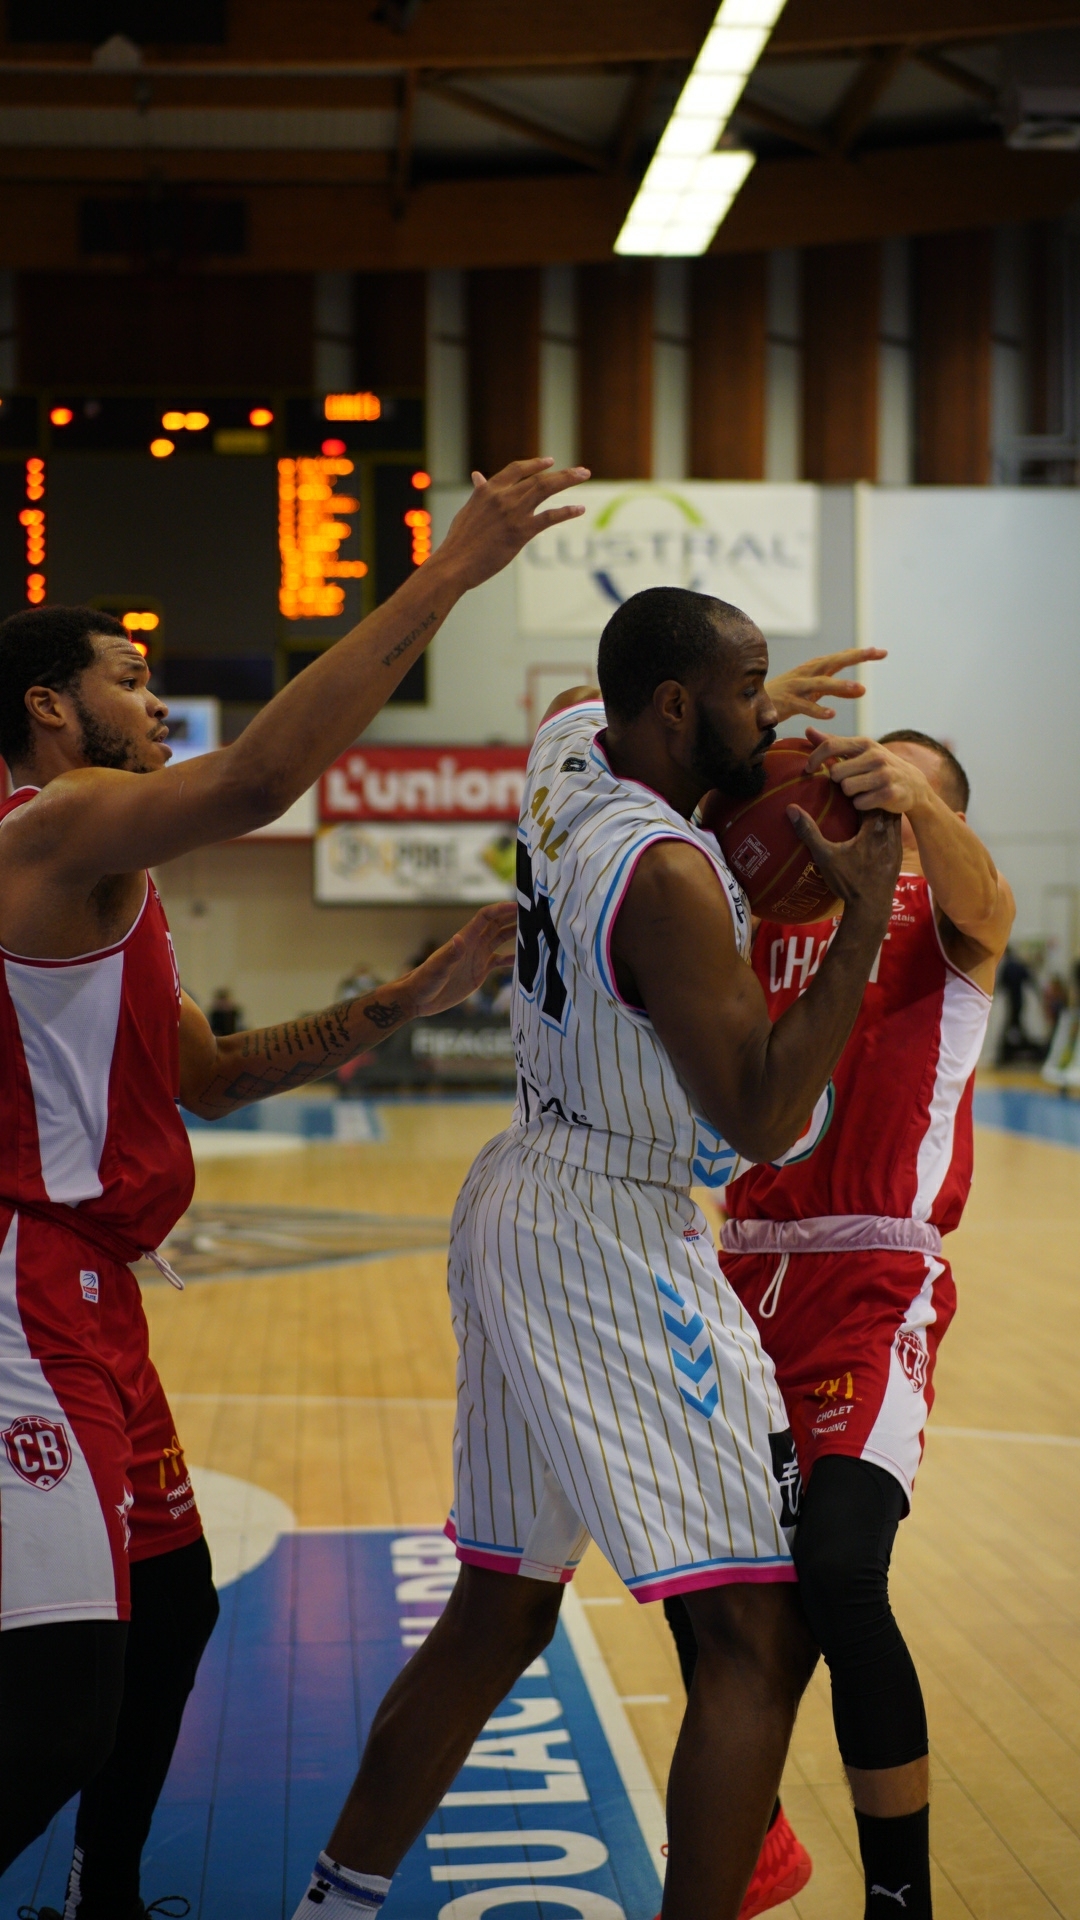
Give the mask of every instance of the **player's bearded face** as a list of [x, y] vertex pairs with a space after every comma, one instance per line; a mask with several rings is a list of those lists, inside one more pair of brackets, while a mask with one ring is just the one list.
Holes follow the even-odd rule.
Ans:
[[144, 738], [132, 737], [122, 728], [94, 714], [77, 693], [73, 698], [74, 709], [81, 729], [82, 749], [87, 764], [96, 767], [137, 772], [149, 772], [160, 762], [149, 758], [149, 750], [161, 729], [148, 721]]
[[696, 778], [701, 781], [703, 790], [718, 788], [733, 799], [748, 800], [762, 793], [765, 783], [764, 753], [776, 738], [775, 729], [769, 729], [761, 734], [752, 753], [740, 757], [731, 750], [717, 724], [703, 706], [698, 706], [692, 767]]

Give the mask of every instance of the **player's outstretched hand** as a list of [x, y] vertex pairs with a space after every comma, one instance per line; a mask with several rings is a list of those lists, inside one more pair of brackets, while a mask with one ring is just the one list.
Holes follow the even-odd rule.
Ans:
[[811, 854], [815, 865], [847, 907], [857, 904], [882, 917], [883, 929], [887, 925], [902, 855], [901, 823], [898, 815], [876, 810], [868, 814], [854, 839], [838, 843], [827, 840], [804, 810], [792, 805], [785, 810], [795, 832]]
[[836, 708], [821, 704], [823, 699], [859, 699], [866, 693], [865, 685], [859, 680], [837, 679], [836, 675], [844, 669], [887, 657], [886, 649], [866, 648], [841, 651], [809, 660], [784, 673], [769, 679], [766, 689], [778, 711], [780, 722], [799, 714], [818, 719], [835, 718]]
[[538, 511], [550, 497], [591, 477], [585, 466], [556, 470], [550, 456], [514, 462], [489, 479], [477, 471], [472, 474], [473, 494], [453, 519], [439, 551], [442, 558], [462, 571], [466, 587], [475, 587], [506, 566], [528, 542], [546, 528], [580, 516], [586, 509], [580, 505], [567, 505]]
[[483, 907], [463, 928], [411, 973], [402, 985], [414, 1016], [428, 1016], [451, 1009], [469, 997], [495, 968], [511, 964], [514, 957], [514, 934], [516, 923], [516, 906], [511, 902], [500, 902]]
[[807, 771], [812, 772], [827, 764], [832, 780], [839, 784], [860, 812], [878, 808], [893, 813], [910, 813], [928, 800], [931, 792], [930, 783], [917, 766], [880, 743], [868, 738], [842, 738], [807, 729], [808, 738], [814, 743], [814, 751], [807, 763]]

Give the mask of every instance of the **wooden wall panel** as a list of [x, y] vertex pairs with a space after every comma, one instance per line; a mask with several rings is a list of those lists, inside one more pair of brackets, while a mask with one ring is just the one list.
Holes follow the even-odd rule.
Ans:
[[803, 460], [804, 478], [822, 482], [852, 482], [877, 478], [879, 320], [880, 310], [880, 249], [876, 242], [808, 249], [803, 258]]
[[239, 387], [308, 386], [312, 378], [313, 324], [313, 282], [309, 274], [204, 275], [186, 272], [124, 275], [89, 273], [27, 273], [18, 279], [19, 371], [24, 384], [118, 387], [176, 385]]
[[361, 273], [356, 276], [355, 364], [358, 383], [362, 388], [423, 388], [426, 383], [426, 276], [422, 271], [380, 273]]
[[991, 466], [991, 398], [993, 234], [986, 229], [925, 238], [918, 241], [916, 259], [917, 339], [916, 360], [916, 481], [922, 484], [979, 485], [989, 482]]
[[766, 355], [766, 254], [758, 253], [703, 258], [692, 263], [690, 314], [690, 476], [703, 479], [761, 480], [764, 476]]
[[470, 465], [489, 475], [514, 460], [539, 453], [540, 283], [539, 268], [475, 270], [468, 278], [468, 337]]
[[581, 459], [598, 479], [650, 478], [652, 457], [652, 382], [653, 274], [651, 262], [630, 260], [601, 265], [589, 265], [579, 269], [580, 390], [581, 394]]

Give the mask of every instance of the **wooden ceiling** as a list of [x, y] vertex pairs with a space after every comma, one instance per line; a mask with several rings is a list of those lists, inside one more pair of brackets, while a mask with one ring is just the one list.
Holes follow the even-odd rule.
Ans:
[[[0, 258], [13, 267], [40, 270], [147, 263], [87, 252], [86, 200], [137, 195], [152, 204], [227, 196], [245, 203], [243, 251], [181, 263], [238, 271], [528, 264], [606, 259], [636, 184], [715, 10], [712, 0], [547, 0], [543, 7], [472, 0], [303, 0], [230, 0], [226, 41], [212, 46], [104, 48], [0, 42]], [[737, 138], [756, 149], [760, 159], [714, 244], [716, 252], [819, 243], [1058, 217], [1080, 198], [1080, 154], [1011, 151], [995, 114], [1012, 36], [1080, 28], [1080, 0], [789, 0], [734, 119]]]

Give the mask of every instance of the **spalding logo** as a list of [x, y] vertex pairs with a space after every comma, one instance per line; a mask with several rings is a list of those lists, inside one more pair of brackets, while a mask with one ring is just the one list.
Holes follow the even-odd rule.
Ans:
[[66, 1476], [72, 1461], [71, 1446], [64, 1423], [43, 1416], [27, 1415], [17, 1419], [0, 1434], [10, 1462], [20, 1477], [36, 1488], [46, 1490], [56, 1485]]

